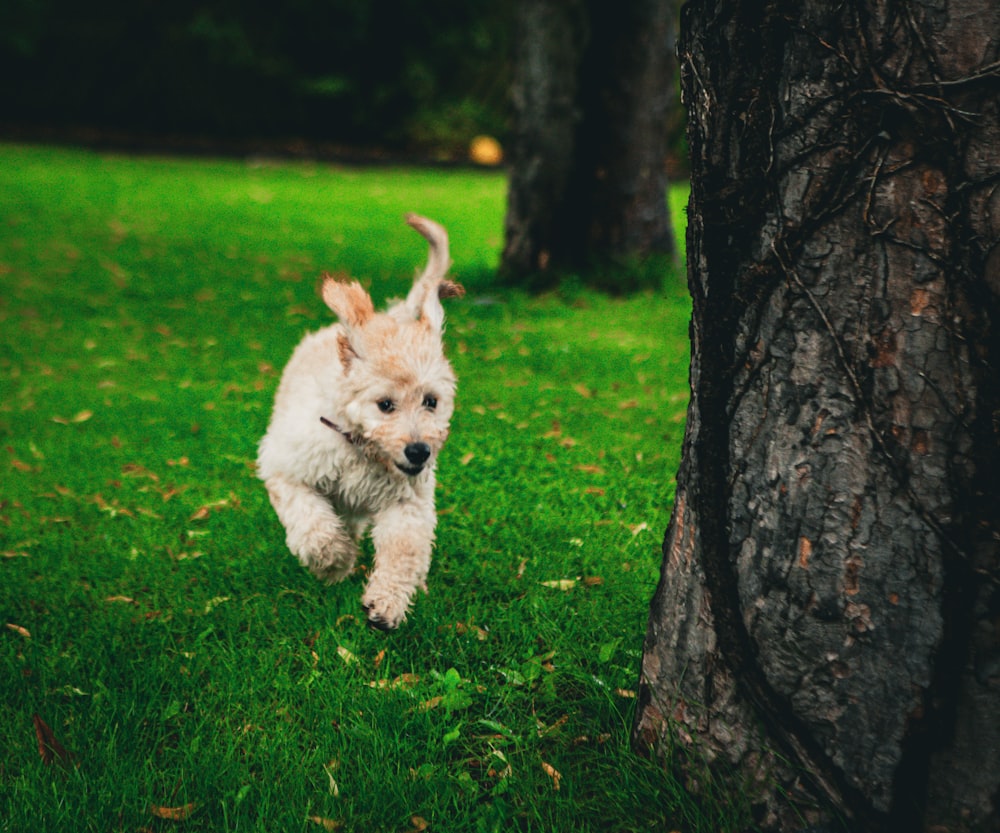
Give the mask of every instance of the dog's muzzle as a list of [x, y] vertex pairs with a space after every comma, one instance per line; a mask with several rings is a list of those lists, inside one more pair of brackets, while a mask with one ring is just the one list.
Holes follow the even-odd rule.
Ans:
[[410, 476], [414, 476], [420, 473], [431, 454], [431, 449], [426, 443], [420, 442], [415, 442], [407, 445], [404, 449], [404, 455], [407, 461], [407, 464], [396, 463], [397, 467], [402, 471]]

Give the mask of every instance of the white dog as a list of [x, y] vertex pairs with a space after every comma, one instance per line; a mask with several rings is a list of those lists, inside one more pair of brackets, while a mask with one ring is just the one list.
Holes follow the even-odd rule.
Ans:
[[448, 435], [457, 381], [444, 355], [441, 338], [444, 319], [440, 298], [463, 295], [462, 288], [444, 278], [450, 264], [447, 234], [440, 224], [411, 214], [406, 221], [430, 242], [428, 264], [404, 300], [377, 314], [370, 297], [358, 282], [345, 282], [324, 274], [321, 296], [341, 321], [303, 338], [284, 370], [276, 395], [271, 423], [259, 446], [258, 474], [265, 484], [272, 504], [286, 531], [287, 546], [314, 575], [328, 582], [340, 581], [352, 571], [358, 552], [357, 540], [370, 524], [375, 551], [374, 566], [362, 599], [371, 625], [385, 629], [396, 628], [405, 618], [416, 588], [425, 589], [436, 525], [434, 498], [436, 457]]

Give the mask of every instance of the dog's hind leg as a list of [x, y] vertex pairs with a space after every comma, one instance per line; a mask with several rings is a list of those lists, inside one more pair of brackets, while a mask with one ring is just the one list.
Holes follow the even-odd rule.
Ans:
[[271, 503], [286, 531], [286, 541], [289, 549], [317, 578], [331, 583], [339, 581], [349, 574], [353, 568], [358, 554], [358, 548], [343, 520], [337, 515], [326, 498], [308, 485], [282, 476], [272, 476], [265, 481]]

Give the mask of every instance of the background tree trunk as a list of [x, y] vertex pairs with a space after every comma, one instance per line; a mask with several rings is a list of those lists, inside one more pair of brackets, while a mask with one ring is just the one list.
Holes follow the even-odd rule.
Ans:
[[625, 259], [675, 251], [666, 198], [667, 123], [673, 93], [674, 1], [646, 0], [614, 6], [592, 0], [525, 0], [518, 5], [514, 85], [514, 124], [510, 154], [511, 169], [502, 270], [514, 277], [586, 267], [606, 259]]
[[661, 581], [651, 607], [635, 729], [636, 746], [675, 757], [695, 788], [720, 777], [753, 801], [765, 827], [793, 830], [832, 808], [865, 829], [997, 830], [1000, 814], [1000, 504], [998, 493], [1000, 406], [1000, 96], [1000, 7], [992, 0], [791, 1], [695, 0], [685, 7], [681, 36], [682, 85], [689, 113], [692, 183], [687, 251], [693, 304], [691, 402], [673, 515], [665, 540]]

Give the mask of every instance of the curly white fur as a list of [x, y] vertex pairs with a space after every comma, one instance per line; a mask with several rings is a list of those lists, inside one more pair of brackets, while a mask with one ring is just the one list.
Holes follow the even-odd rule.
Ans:
[[417, 588], [425, 589], [436, 525], [434, 498], [436, 457], [447, 437], [454, 405], [455, 376], [443, 353], [441, 334], [445, 315], [439, 299], [462, 294], [462, 288], [444, 278], [449, 265], [447, 235], [440, 225], [412, 214], [406, 219], [431, 245], [427, 266], [405, 300], [378, 314], [361, 284], [325, 277], [321, 295], [341, 321], [304, 337], [288, 362], [277, 391], [270, 425], [259, 446], [258, 475], [265, 483], [272, 505], [285, 529], [288, 547], [315, 576], [334, 583], [352, 572], [358, 552], [357, 540], [370, 525], [376, 560], [362, 599], [373, 626], [395, 629], [405, 617]]

